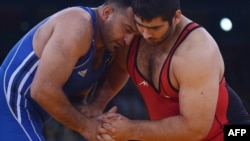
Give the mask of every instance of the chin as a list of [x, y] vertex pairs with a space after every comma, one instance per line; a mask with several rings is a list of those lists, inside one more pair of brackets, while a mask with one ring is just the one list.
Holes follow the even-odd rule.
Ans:
[[152, 46], [155, 46], [159, 44], [161, 42], [158, 42], [154, 40], [155, 41], [149, 40], [147, 40], [147, 43]]

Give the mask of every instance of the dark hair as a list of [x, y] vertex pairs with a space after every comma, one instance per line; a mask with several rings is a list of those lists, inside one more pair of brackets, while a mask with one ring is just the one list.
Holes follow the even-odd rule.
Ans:
[[114, 4], [119, 8], [127, 8], [131, 6], [132, 4], [132, 0], [105, 0], [104, 3], [104, 5], [113, 4]]
[[174, 15], [177, 10], [181, 8], [180, 7], [179, 0], [133, 0], [132, 8], [135, 15], [139, 17], [143, 20], [147, 21], [151, 21], [153, 18], [160, 17], [162, 18], [162, 20], [171, 22]]

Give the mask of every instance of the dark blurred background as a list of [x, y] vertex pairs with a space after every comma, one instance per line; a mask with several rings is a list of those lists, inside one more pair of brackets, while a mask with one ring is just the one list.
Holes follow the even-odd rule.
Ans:
[[[197, 22], [208, 30], [217, 42], [224, 58], [226, 70], [225, 74], [227, 81], [238, 93], [242, 99], [249, 112], [250, 110], [250, 60], [250, 27], [249, 29], [250, 21], [250, 13], [249, 9], [250, 5], [250, 0], [240, 0], [236, 1], [230, 0], [211, 0], [207, 1], [195, 0], [190, 1], [184, 0], [180, 0], [183, 14], [193, 20]], [[0, 63], [2, 62], [7, 53], [11, 48], [27, 31], [44, 18], [57, 11], [67, 7], [79, 5], [94, 7], [100, 5], [104, 0], [45, 0], [41, 1], [37, 0], [1, 0], [0, 9]], [[113, 105], [118, 105], [120, 113], [132, 119], [148, 119], [147, 111], [146, 111], [145, 106], [140, 96], [131, 81], [130, 79], [125, 87], [110, 103], [107, 108], [111, 107]], [[44, 132], [48, 141], [84, 141], [84, 139], [74, 132], [66, 128], [52, 119], [52, 120], [47, 123], [44, 129]], [[232, 24], [232, 29], [229, 31], [223, 31], [220, 25], [221, 18], [227, 18], [231, 20]]]

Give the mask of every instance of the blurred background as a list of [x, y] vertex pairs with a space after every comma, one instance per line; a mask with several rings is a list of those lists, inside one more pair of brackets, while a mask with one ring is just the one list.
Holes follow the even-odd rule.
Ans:
[[[225, 63], [226, 70], [225, 75], [229, 84], [237, 91], [248, 111], [250, 111], [250, 50], [250, 12], [248, 8], [250, 7], [250, 0], [240, 0], [236, 1], [230, 0], [211, 0], [207, 1], [195, 0], [190, 1], [184, 0], [180, 0], [183, 14], [206, 28], [216, 40], [222, 53]], [[0, 9], [0, 64], [8, 52], [11, 48], [27, 31], [44, 18], [64, 8], [80, 5], [92, 7], [95, 7], [102, 4], [103, 0], [41, 0], [43, 1], [35, 0], [1, 0]], [[107, 109], [114, 105], [119, 106], [119, 112], [131, 119], [148, 119], [147, 111], [146, 111], [144, 103], [130, 79], [127, 84], [123, 89], [108, 105]], [[52, 119], [48, 122], [44, 128], [45, 135], [48, 141], [85, 141], [85, 139]]]

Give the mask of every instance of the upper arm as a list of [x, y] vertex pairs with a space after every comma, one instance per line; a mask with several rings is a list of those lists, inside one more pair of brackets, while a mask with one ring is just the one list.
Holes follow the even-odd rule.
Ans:
[[178, 83], [179, 87], [180, 112], [189, 122], [192, 127], [206, 129], [208, 132], [213, 121], [217, 103], [218, 97], [219, 87], [219, 83], [221, 79], [222, 63], [219, 51], [217, 46], [213, 40], [209, 37], [205, 37], [201, 44], [201, 42], [192, 41], [190, 38], [190, 47], [184, 46], [186, 47], [179, 55], [175, 56], [173, 68], [174, 75]]
[[[53, 27], [53, 31], [44, 48], [41, 55], [39, 64], [33, 83], [33, 87], [36, 86], [35, 88], [53, 91], [55, 89], [61, 89], [62, 87], [69, 77], [75, 65], [79, 58], [83, 56], [88, 50], [91, 42], [93, 33], [92, 32], [92, 26], [90, 22], [82, 16], [80, 10], [70, 9], [51, 17], [51, 19], [45, 24], [49, 24]], [[43, 27], [46, 28], [46, 26]]]
[[127, 59], [128, 47], [124, 47], [117, 49], [114, 55], [114, 57], [112, 61], [108, 67], [104, 75], [104, 80], [109, 83], [110, 89], [111, 87], [116, 94], [126, 83], [128, 81], [129, 75], [127, 71], [126, 60]]
[[98, 109], [102, 109], [103, 110], [106, 106], [107, 103], [121, 90], [128, 80], [129, 76], [126, 67], [126, 65], [127, 47], [123, 47], [118, 49], [117, 49], [111, 62], [107, 68], [106, 68], [105, 72], [99, 82], [98, 85], [95, 96], [97, 96], [93, 102], [88, 106], [90, 107], [98, 107]]

